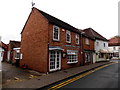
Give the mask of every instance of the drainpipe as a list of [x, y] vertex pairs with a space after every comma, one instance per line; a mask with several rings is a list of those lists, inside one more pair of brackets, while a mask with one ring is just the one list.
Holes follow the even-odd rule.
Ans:
[[83, 60], [84, 62], [83, 58], [84, 60], [83, 55], [83, 42], [82, 35], [86, 32], [81, 32], [81, 61], [80, 65], [83, 66], [84, 64]]
[[50, 44], [49, 42], [50, 38], [49, 40], [50, 36], [50, 35], [49, 31], [50, 33], [49, 26], [49, 21], [48, 24], [48, 49], [47, 62], [47, 70], [46, 74], [49, 74], [49, 44]]

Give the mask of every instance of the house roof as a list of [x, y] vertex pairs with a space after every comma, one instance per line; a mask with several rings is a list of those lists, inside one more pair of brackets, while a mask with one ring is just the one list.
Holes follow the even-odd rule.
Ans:
[[85, 35], [94, 39], [100, 39], [98, 40], [108, 41], [106, 38], [101, 35], [91, 28], [86, 28], [88, 29], [84, 29], [83, 32], [85, 32]]
[[114, 37], [110, 39], [109, 40], [109, 44], [108, 42], [109, 46], [120, 46], [120, 37], [116, 36]]
[[68, 30], [74, 31], [74, 32], [78, 31], [78, 29], [65, 22], [61, 20], [56, 18], [56, 17], [50, 15], [40, 10], [38, 11], [45, 17], [46, 17], [49, 22], [56, 25], [64, 28]]
[[6, 50], [7, 50], [8, 47], [7, 44], [6, 44], [1, 41], [1, 42], [0, 46]]
[[20, 41], [11, 41], [11, 39], [9, 43], [11, 47], [11, 49], [20, 47]]
[[[63, 21], [55, 17], [44, 12], [34, 7], [33, 6], [32, 10], [35, 9], [39, 11], [49, 22], [50, 23], [58, 26], [71, 31], [75, 32], [80, 33], [80, 29], [79, 31], [78, 29]], [[21, 34], [23, 31], [22, 29], [22, 31]], [[29, 18], [28, 17], [28, 19], [29, 19]], [[27, 19], [27, 21], [28, 21], [28, 20]], [[26, 25], [26, 24], [25, 23], [25, 25]], [[25, 26], [24, 25], [24, 27], [25, 27]], [[24, 28], [23, 27], [23, 29], [24, 29]]]

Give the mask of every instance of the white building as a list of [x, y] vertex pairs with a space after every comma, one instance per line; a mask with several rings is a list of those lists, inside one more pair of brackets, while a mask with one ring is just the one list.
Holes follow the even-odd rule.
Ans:
[[96, 39], [95, 42], [95, 47], [96, 57], [95, 55], [96, 59], [95, 57], [96, 61], [94, 62], [104, 61], [109, 60], [111, 55], [112, 55], [113, 52], [111, 52], [113, 51], [108, 48], [108, 41], [106, 40], [107, 41], [101, 40]]
[[[1, 36], [0, 38], [0, 74], [1, 72], [2, 68], [1, 63], [3, 57], [2, 54], [3, 51], [1, 43]], [[0, 76], [1, 76], [2, 75], [0, 75]]]
[[109, 49], [112, 49], [114, 54], [113, 57], [113, 59], [120, 59], [120, 36], [116, 36], [112, 38], [109, 40]]
[[0, 38], [0, 63], [3, 59], [3, 53], [4, 49], [2, 48], [1, 37]]

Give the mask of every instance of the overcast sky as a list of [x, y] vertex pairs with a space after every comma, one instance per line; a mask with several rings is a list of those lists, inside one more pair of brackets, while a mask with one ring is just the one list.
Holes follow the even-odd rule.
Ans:
[[[33, 0], [33, 1], [35, 4], [34, 8], [35, 7], [55, 17], [64, 21], [77, 28], [82, 29], [88, 28], [90, 27], [92, 28], [102, 35], [108, 39], [116, 35], [118, 35], [118, 1], [120, 0]], [[0, 0], [0, 12], [1, 10], [0, 17], [0, 36], [2, 36], [2, 41], [6, 43], [9, 43], [9, 40], [15, 40], [20, 41], [21, 36], [20, 35], [21, 32], [29, 15], [31, 11], [32, 6], [31, 5], [32, 0]]]

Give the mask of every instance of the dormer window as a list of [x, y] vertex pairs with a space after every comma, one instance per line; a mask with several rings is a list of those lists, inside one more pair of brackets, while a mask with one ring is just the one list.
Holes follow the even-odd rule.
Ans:
[[79, 44], [79, 36], [80, 35], [76, 34], [76, 44]]
[[55, 41], [59, 41], [60, 33], [60, 28], [59, 27], [54, 25], [53, 28], [53, 40]]
[[66, 41], [67, 43], [71, 43], [71, 35], [70, 31], [67, 30], [66, 33]]

